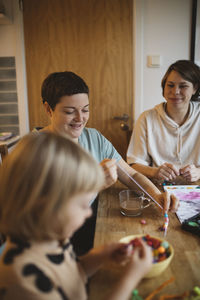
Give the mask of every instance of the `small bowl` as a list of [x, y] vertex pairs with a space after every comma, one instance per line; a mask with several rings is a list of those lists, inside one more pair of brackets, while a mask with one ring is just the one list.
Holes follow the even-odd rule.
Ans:
[[[153, 263], [151, 270], [143, 277], [145, 278], [150, 278], [155, 277], [161, 274], [169, 265], [174, 255], [174, 250], [171, 244], [168, 241], [170, 253], [169, 257], [168, 257], [164, 260], [159, 262]], [[136, 238], [140, 238], [145, 236], [147, 236], [143, 234], [137, 235], [130, 235], [125, 237], [121, 239], [120, 240], [121, 243], [128, 243], [132, 240]], [[149, 236], [152, 238], [154, 238], [162, 242], [166, 240], [153, 236]]]

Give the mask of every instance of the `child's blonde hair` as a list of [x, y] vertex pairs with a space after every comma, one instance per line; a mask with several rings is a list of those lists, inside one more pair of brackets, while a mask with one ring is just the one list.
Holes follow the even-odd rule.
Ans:
[[[33, 133], [26, 136], [19, 142], [14, 150], [7, 157], [0, 168], [0, 232], [6, 235], [24, 240], [31, 239], [41, 240], [50, 239], [58, 239], [60, 238], [54, 229], [55, 224], [54, 220], [58, 221], [58, 227], [63, 228], [67, 221], [65, 215], [65, 206], [67, 201], [77, 195], [86, 192], [98, 192], [104, 183], [104, 175], [101, 168], [94, 159], [79, 146], [69, 139], [50, 133], [42, 133], [36, 136]], [[72, 213], [76, 214], [76, 210]]]

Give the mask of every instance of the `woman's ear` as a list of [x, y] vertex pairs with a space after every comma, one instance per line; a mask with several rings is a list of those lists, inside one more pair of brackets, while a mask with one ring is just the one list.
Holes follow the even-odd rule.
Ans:
[[46, 112], [49, 117], [52, 117], [52, 112], [53, 112], [49, 104], [45, 101], [43, 105], [44, 105], [44, 108]]

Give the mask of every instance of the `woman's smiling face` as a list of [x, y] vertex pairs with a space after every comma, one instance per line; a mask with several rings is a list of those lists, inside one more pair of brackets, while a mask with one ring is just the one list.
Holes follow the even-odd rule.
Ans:
[[168, 77], [167, 78], [164, 89], [164, 96], [166, 100], [169, 105], [175, 105], [179, 107], [181, 107], [186, 105], [188, 106], [192, 96], [193, 95], [195, 94], [196, 90], [191, 82], [187, 81], [188, 80], [183, 79], [179, 73], [173, 70], [172, 70]]
[[54, 132], [61, 134], [66, 134], [73, 139], [77, 140], [81, 134], [89, 118], [89, 99], [87, 94], [82, 93], [80, 94], [76, 94], [69, 96], [63, 96], [57, 104], [54, 110], [50, 109], [51, 126]]

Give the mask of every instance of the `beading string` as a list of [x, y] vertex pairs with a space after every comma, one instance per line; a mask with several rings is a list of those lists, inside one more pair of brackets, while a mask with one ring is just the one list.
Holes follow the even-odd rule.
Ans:
[[[128, 172], [117, 163], [115, 164], [128, 176], [131, 180], [132, 181], [146, 194], [154, 203], [162, 209], [164, 208], [148, 193], [135, 179], [128, 174]], [[163, 226], [164, 232], [164, 236], [166, 236], [169, 223], [169, 220], [167, 211], [165, 211], [164, 215], [165, 221]]]
[[151, 200], [157, 204], [157, 206], [158, 206], [162, 209], [164, 208], [149, 194], [136, 180], [128, 174], [128, 172], [117, 163], [115, 164], [131, 179], [146, 195], [148, 195], [148, 196]]
[[164, 226], [164, 236], [166, 236], [169, 223], [169, 219], [168, 216], [167, 211], [165, 211], [164, 218], [165, 220], [163, 228]]

